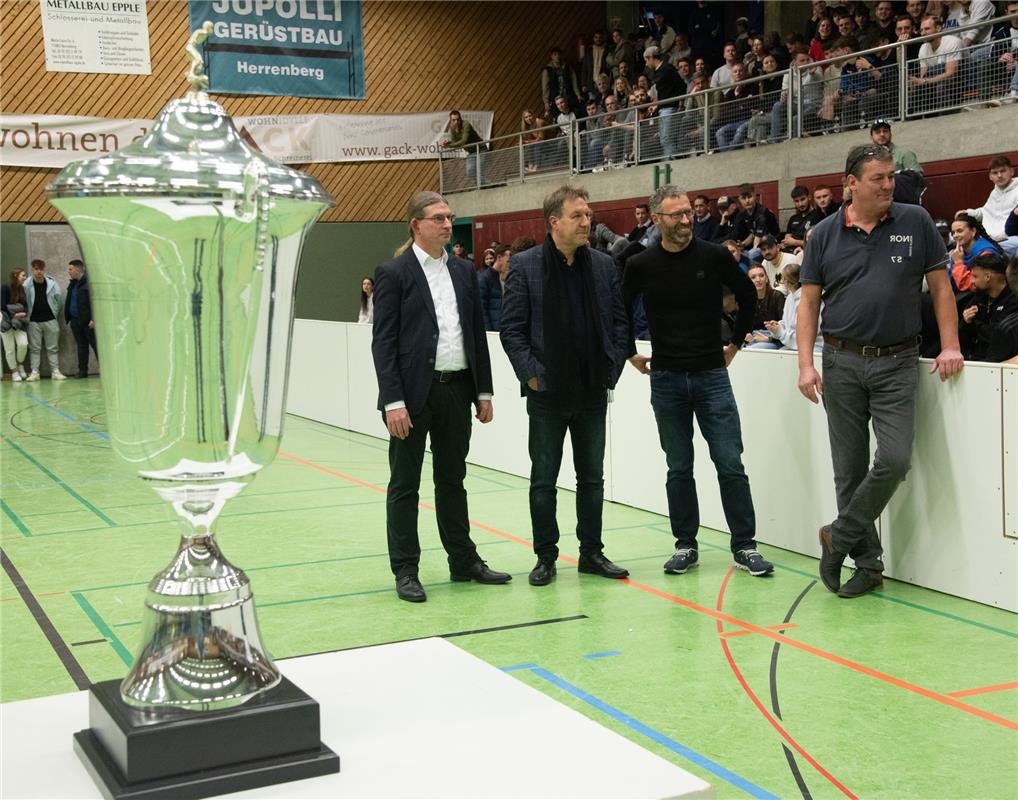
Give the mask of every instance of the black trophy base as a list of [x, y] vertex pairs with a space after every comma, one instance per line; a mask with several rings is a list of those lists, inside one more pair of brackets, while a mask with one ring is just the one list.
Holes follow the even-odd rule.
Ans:
[[114, 680], [92, 685], [90, 692], [90, 728], [74, 734], [74, 749], [105, 798], [138, 800], [191, 800], [340, 772], [339, 757], [320, 741], [319, 707], [313, 699], [283, 677], [280, 685], [239, 707], [223, 711], [197, 712], [170, 709], [154, 714], [127, 706], [119, 696], [119, 681]]

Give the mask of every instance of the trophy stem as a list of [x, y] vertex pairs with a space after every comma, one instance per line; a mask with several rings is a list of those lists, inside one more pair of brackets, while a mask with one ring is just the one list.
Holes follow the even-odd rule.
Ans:
[[121, 685], [121, 694], [126, 704], [141, 708], [174, 707], [204, 711], [235, 707], [279, 683], [281, 675], [261, 645], [250, 581], [244, 572], [226, 560], [211, 528], [226, 499], [237, 494], [244, 484], [234, 483], [157, 487], [159, 494], [170, 501], [187, 526], [172, 562], [151, 580], [146, 596], [140, 650], [129, 674]]

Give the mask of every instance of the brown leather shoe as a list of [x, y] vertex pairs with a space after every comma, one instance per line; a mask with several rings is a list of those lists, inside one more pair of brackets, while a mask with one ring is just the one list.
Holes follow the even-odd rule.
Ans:
[[831, 526], [825, 525], [819, 529], [819, 539], [822, 549], [819, 568], [819, 575], [826, 588], [833, 593], [838, 593], [841, 585], [840, 577], [842, 565], [846, 556], [834, 550], [833, 546]]
[[857, 568], [851, 578], [836, 592], [840, 598], [852, 598], [859, 597], [869, 592], [882, 587], [882, 573], [864, 568]]

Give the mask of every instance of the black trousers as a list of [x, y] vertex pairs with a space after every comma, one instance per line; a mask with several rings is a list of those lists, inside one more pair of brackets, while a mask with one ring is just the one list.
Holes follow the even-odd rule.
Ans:
[[85, 377], [88, 373], [89, 347], [94, 351], [98, 362], [98, 356], [95, 333], [94, 329], [89, 327], [86, 323], [82, 323], [74, 319], [70, 319], [69, 323], [76, 342], [78, 362], [78, 374]]
[[450, 571], [466, 569], [480, 560], [470, 535], [466, 492], [463, 484], [471, 432], [471, 405], [474, 399], [474, 389], [470, 371], [463, 371], [447, 382], [433, 381], [425, 408], [411, 419], [413, 426], [406, 440], [390, 437], [389, 448], [390, 478], [386, 503], [387, 536], [391, 570], [397, 579], [418, 573], [421, 552], [418, 531], [418, 513], [419, 491], [426, 440], [430, 433], [435, 491], [435, 505], [440, 540], [447, 553]]

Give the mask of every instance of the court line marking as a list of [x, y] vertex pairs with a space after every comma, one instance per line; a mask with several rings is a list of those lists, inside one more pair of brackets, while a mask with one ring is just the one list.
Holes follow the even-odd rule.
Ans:
[[[695, 612], [759, 634], [799, 650], [913, 693], [956, 709], [1009, 729], [1018, 731], [1018, 722], [991, 713], [953, 698], [848, 659], [809, 644], [792, 639], [783, 634], [698, 604], [649, 585], [627, 578], [615, 582], [632, 587], [652, 596], [667, 600]], [[279, 450], [280, 455], [327, 474], [332, 474], [379, 493], [386, 494], [386, 489], [294, 455]], [[531, 549], [533, 543], [515, 535], [471, 519], [471, 526], [510, 540]], [[559, 560], [574, 565], [579, 562], [576, 558], [560, 553]], [[434, 511], [434, 506], [421, 502], [419, 507]]]
[[[777, 718], [783, 722], [778, 696], [777, 683], [777, 665], [781, 644], [774, 643], [770, 660], [769, 679], [769, 686], [772, 710]], [[781, 746], [790, 770], [804, 800], [812, 800], [812, 796], [793, 753], [783, 741]], [[788, 623], [807, 594], [818, 582], [813, 578], [793, 601], [785, 615], [784, 622]]]
[[59, 408], [37, 397], [30, 393], [26, 393], [26, 398], [69, 421], [85, 431], [93, 434], [107, 442], [111, 441], [109, 435], [63, 411]]
[[[732, 638], [751, 634], [753, 632], [746, 630], [737, 630], [733, 631], [727, 631], [721, 634], [723, 638]], [[793, 623], [783, 623], [781, 624], [767, 626], [768, 629], [778, 631], [785, 631], [783, 630], [798, 628], [799, 626]]]
[[115, 522], [78, 493], [70, 486], [4, 434], [0, 433], [0, 440], [6, 443], [35, 466], [68, 493], [96, 515], [109, 527], [118, 527]]
[[25, 524], [7, 503], [0, 497], [0, 508], [20, 532], [23, 538], [31, 538], [32, 534]]
[[623, 652], [616, 650], [611, 650], [609, 651], [593, 652], [583, 656], [584, 659], [593, 660], [606, 658], [621, 655]]
[[[716, 623], [720, 644], [726, 659], [740, 686], [767, 721], [787, 743], [801, 755], [827, 780], [847, 797], [858, 800], [857, 796], [846, 787], [825, 768], [794, 739], [777, 719], [766, 708], [749, 685], [734, 659], [727, 641], [720, 636], [724, 629], [724, 622], [719, 618]], [[725, 591], [736, 568], [733, 564], [726, 573], [722, 581], [716, 601], [716, 611], [722, 613]]]
[[80, 592], [71, 592], [71, 595], [85, 614], [92, 622], [100, 633], [109, 640], [111, 646], [124, 663], [130, 668], [133, 664], [134, 660], [131, 654], [98, 612]]
[[697, 752], [582, 689], [536, 664], [521, 664], [501, 668], [506, 672], [528, 671], [610, 717], [631, 730], [636, 732], [751, 795], [762, 800], [778, 800], [778, 797], [709, 758]]
[[34, 619], [78, 690], [86, 689], [92, 684], [86, 673], [74, 656], [35, 596], [5, 552], [0, 548], [0, 562]]
[[962, 697], [1014, 689], [1018, 689], [1018, 682], [1011, 682], [990, 686], [951, 692], [946, 693], [950, 696], [955, 697]]

